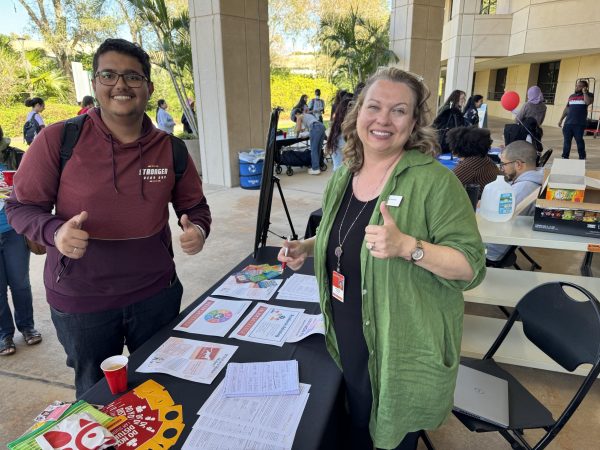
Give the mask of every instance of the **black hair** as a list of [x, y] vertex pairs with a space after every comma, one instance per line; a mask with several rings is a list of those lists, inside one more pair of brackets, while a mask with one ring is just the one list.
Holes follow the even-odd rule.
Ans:
[[320, 89], [315, 89], [315, 95], [320, 96], [321, 94], [321, 93]]
[[587, 80], [585, 79], [578, 79], [577, 82], [583, 83], [586, 88], [589, 88], [589, 84]]
[[345, 93], [347, 94], [341, 98], [341, 99], [337, 105], [336, 108], [335, 116], [331, 125], [330, 132], [326, 145], [327, 151], [328, 149], [332, 153], [336, 145], [339, 137], [342, 133], [342, 124], [345, 118], [350, 106], [353, 99], [352, 94]]
[[95, 75], [98, 70], [98, 59], [103, 54], [111, 51], [130, 56], [138, 60], [142, 66], [143, 73], [150, 82], [151, 80], [151, 70], [150, 57], [138, 44], [122, 39], [106, 39], [97, 49], [93, 57], [93, 74]]
[[460, 100], [461, 95], [465, 95], [464, 91], [460, 90], [454, 90], [448, 97], [445, 102], [443, 106], [444, 108], [447, 107], [458, 107]]
[[44, 105], [45, 103], [43, 99], [39, 97], [34, 97], [32, 98], [26, 99], [24, 104], [28, 107], [33, 107], [37, 105], [37, 104]]
[[470, 127], [457, 127], [452, 129], [447, 132], [447, 140], [452, 153], [460, 157], [486, 157], [493, 141], [489, 129], [479, 128], [475, 125]]
[[362, 81], [356, 84], [354, 91], [354, 98], [357, 99], [360, 94], [362, 90], [365, 86], [365, 82], [362, 82]]
[[475, 108], [475, 104], [484, 98], [482, 97], [484, 96], [480, 95], [477, 94], [470, 97], [466, 104], [463, 112], [465, 113], [469, 110]]
[[84, 107], [89, 106], [93, 107], [95, 105], [94, 100], [95, 99], [91, 96], [84, 96], [81, 102], [81, 106]]

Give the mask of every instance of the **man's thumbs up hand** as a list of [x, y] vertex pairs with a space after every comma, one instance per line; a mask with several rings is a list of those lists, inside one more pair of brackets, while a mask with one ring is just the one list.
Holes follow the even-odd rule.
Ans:
[[183, 233], [180, 237], [180, 244], [183, 252], [189, 255], [193, 255], [199, 253], [202, 249], [204, 245], [204, 237], [200, 229], [196, 225], [191, 222], [185, 213], [180, 219], [180, 223], [183, 229]]
[[89, 214], [85, 211], [82, 212], [71, 218], [58, 228], [54, 236], [54, 244], [60, 253], [72, 259], [80, 259], [85, 253], [88, 245], [89, 235], [87, 232], [81, 229]]

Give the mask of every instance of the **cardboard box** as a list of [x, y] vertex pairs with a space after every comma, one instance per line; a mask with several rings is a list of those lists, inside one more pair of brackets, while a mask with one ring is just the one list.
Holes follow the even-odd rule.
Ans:
[[546, 200], [548, 185], [548, 173], [546, 173], [546, 180], [535, 204], [535, 209], [533, 229], [539, 231], [600, 238], [600, 171], [591, 170], [585, 172], [585, 190], [584, 201], [580, 203], [563, 200]]

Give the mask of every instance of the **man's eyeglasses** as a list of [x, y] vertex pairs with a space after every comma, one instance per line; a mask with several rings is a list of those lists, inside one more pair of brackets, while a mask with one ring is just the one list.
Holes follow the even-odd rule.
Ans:
[[519, 160], [514, 160], [512, 161], [501, 163], [496, 164], [496, 165], [499, 169], [503, 169], [505, 166], [516, 163], [517, 162], [523, 163], [523, 161]]
[[133, 88], [137, 88], [141, 87], [144, 81], [149, 81], [146, 77], [135, 72], [125, 73], [119, 73], [111, 71], [106, 70], [97, 72], [95, 76], [101, 84], [109, 86], [115, 86], [118, 82], [119, 78], [122, 77], [124, 81], [127, 86]]

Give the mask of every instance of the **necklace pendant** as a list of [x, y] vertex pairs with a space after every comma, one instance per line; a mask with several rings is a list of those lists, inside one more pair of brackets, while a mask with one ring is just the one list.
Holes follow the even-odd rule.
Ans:
[[337, 246], [335, 249], [334, 253], [337, 258], [340, 258], [343, 252], [341, 246]]

